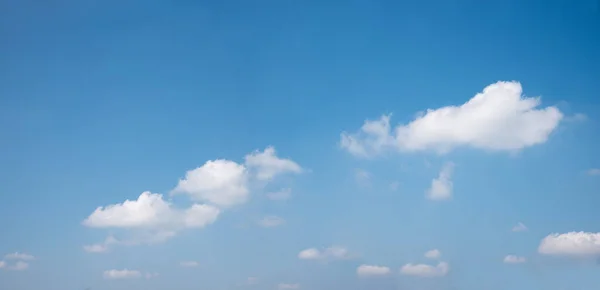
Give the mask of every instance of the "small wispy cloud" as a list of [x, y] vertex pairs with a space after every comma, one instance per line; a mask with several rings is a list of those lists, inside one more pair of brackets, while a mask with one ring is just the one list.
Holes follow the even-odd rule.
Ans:
[[527, 225], [526, 227], [523, 223], [520, 222], [512, 228], [512, 231], [515, 232], [521, 232], [528, 231]]

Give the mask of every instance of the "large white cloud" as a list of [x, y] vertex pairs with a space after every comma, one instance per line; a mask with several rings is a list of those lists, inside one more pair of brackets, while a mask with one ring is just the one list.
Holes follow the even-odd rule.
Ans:
[[430, 188], [427, 190], [426, 195], [430, 200], [438, 201], [450, 199], [453, 193], [453, 183], [451, 179], [453, 171], [454, 164], [448, 161], [442, 168], [437, 178], [435, 178], [432, 180]]
[[402, 267], [400, 271], [402, 274], [411, 276], [426, 277], [426, 278], [444, 276], [448, 273], [449, 269], [448, 263], [444, 262], [440, 262], [435, 266], [424, 264], [407, 264]]
[[249, 194], [248, 183], [248, 173], [245, 166], [229, 160], [218, 159], [220, 160], [208, 161], [202, 166], [187, 172], [184, 178], [180, 180], [178, 184], [172, 192], [175, 193], [184, 193], [196, 200], [209, 202], [222, 207], [232, 206], [246, 202]]
[[141, 271], [125, 269], [121, 270], [111, 269], [113, 270], [108, 270], [104, 271], [103, 276], [106, 279], [121, 279], [136, 278], [140, 278], [142, 275]]
[[581, 231], [579, 232], [570, 232], [562, 234], [555, 233], [547, 236], [542, 240], [538, 248], [538, 252], [542, 254], [551, 255], [578, 256], [600, 256], [600, 233], [594, 233]]
[[268, 181], [272, 179], [276, 176], [285, 173], [302, 173], [302, 168], [297, 163], [289, 159], [283, 159], [276, 156], [275, 147], [269, 146], [263, 152], [255, 151], [245, 156], [245, 163], [247, 167], [256, 170], [256, 179]]
[[84, 251], [97, 253], [106, 252], [111, 245], [118, 244], [127, 244], [132, 245], [142, 243], [152, 243], [161, 242], [175, 235], [178, 231], [188, 228], [201, 228], [215, 222], [221, 211], [214, 206], [202, 204], [194, 204], [186, 209], [175, 208], [171, 203], [164, 200], [162, 194], [144, 192], [135, 200], [126, 200], [125, 202], [98, 208], [81, 223], [85, 226], [95, 228], [120, 228], [138, 230], [137, 238], [127, 241], [120, 241], [110, 236], [102, 243], [84, 246]]
[[363, 264], [358, 267], [356, 271], [358, 276], [364, 277], [371, 276], [381, 276], [389, 274], [391, 272], [389, 267], [383, 266], [373, 265], [369, 265]]
[[429, 109], [407, 124], [400, 125], [392, 129], [389, 115], [384, 115], [378, 120], [367, 120], [357, 133], [341, 133], [340, 146], [354, 155], [364, 157], [374, 156], [388, 149], [394, 149], [407, 152], [428, 150], [444, 153], [459, 147], [468, 147], [494, 151], [514, 151], [546, 142], [548, 138], [563, 118], [563, 114], [554, 106], [540, 108], [541, 101], [540, 97], [524, 97], [520, 82], [497, 82], [486, 87], [467, 102], [458, 106], [449, 106], [436, 109]]
[[350, 257], [350, 253], [346, 248], [337, 246], [332, 246], [322, 250], [315, 248], [309, 248], [302, 251], [297, 255], [299, 259], [307, 260], [330, 259], [346, 259]]

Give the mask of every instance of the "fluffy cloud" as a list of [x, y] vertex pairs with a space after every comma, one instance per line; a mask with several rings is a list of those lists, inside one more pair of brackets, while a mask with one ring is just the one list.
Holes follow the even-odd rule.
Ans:
[[35, 259], [36, 258], [32, 255], [24, 253], [15, 252], [13, 253], [12, 253], [5, 255], [5, 259], [10, 260], [19, 260], [30, 261]]
[[309, 260], [326, 259], [344, 259], [349, 258], [349, 251], [345, 248], [336, 246], [332, 246], [325, 249], [321, 250], [314, 248], [305, 249], [298, 254], [299, 259]]
[[220, 159], [219, 160], [209, 161], [200, 167], [187, 172], [184, 178], [180, 180], [178, 184], [172, 192], [173, 194], [182, 193], [188, 194], [192, 198], [199, 201], [205, 201], [223, 207], [228, 207], [246, 202], [249, 194], [248, 183], [248, 173], [245, 166], [232, 161]]
[[103, 276], [106, 279], [121, 279], [136, 278], [140, 278], [142, 275], [140, 271], [134, 270], [122, 269], [124, 270], [119, 270], [111, 269], [113, 270], [108, 270], [104, 271]]
[[433, 266], [425, 264], [407, 264], [402, 267], [400, 271], [403, 275], [415, 276], [428, 278], [433, 277], [437, 277], [444, 276], [448, 273], [449, 269], [448, 263], [444, 262], [440, 262], [437, 266]]
[[427, 251], [424, 255], [426, 258], [431, 259], [439, 259], [441, 256], [441, 252], [437, 249], [432, 249], [434, 250]]
[[538, 248], [538, 252], [542, 254], [551, 255], [578, 256], [600, 256], [600, 233], [582, 232], [570, 232], [562, 234], [555, 233], [547, 236], [542, 240]]
[[285, 220], [283, 218], [275, 216], [266, 216], [259, 221], [258, 224], [263, 227], [276, 227], [284, 224], [285, 222]]
[[245, 163], [247, 167], [256, 170], [256, 178], [260, 180], [267, 181], [272, 179], [277, 175], [285, 173], [302, 173], [302, 168], [296, 163], [289, 159], [282, 159], [277, 157], [274, 147], [270, 146], [263, 151], [264, 152], [256, 151], [245, 156]]
[[426, 195], [430, 200], [439, 201], [448, 199], [452, 197], [453, 187], [453, 183], [451, 179], [453, 171], [454, 165], [453, 163], [449, 162], [442, 167], [438, 177], [432, 180], [430, 188], [427, 190]]
[[440, 153], [446, 153], [458, 147], [467, 147], [495, 151], [514, 151], [546, 142], [549, 136], [563, 119], [563, 115], [555, 106], [540, 108], [541, 101], [539, 97], [524, 97], [520, 82], [497, 82], [486, 87], [467, 102], [458, 106], [449, 106], [436, 109], [429, 109], [407, 124], [397, 126], [392, 130], [389, 115], [384, 115], [378, 121], [367, 120], [357, 133], [342, 133], [340, 145], [353, 155], [361, 157], [369, 157], [379, 154], [388, 149], [393, 149], [406, 152], [430, 150]]
[[387, 267], [383, 266], [371, 265], [367, 265], [363, 264], [358, 267], [356, 271], [358, 276], [364, 277], [371, 276], [379, 276], [386, 275], [390, 273], [390, 269]]
[[520, 222], [512, 228], [512, 231], [515, 232], [523, 232], [528, 230], [528, 228], [522, 223]]
[[526, 261], [527, 260], [523, 257], [518, 256], [514, 255], [508, 255], [503, 259], [504, 263], [512, 264], [525, 263]]
[[214, 222], [220, 214], [220, 210], [214, 206], [199, 204], [194, 204], [186, 209], [175, 208], [171, 203], [164, 200], [162, 195], [148, 192], [144, 192], [135, 200], [127, 200], [122, 203], [99, 207], [87, 218], [81, 223], [87, 227], [100, 228], [121, 228], [139, 230], [137, 238], [129, 241], [119, 241], [110, 235], [103, 243], [84, 246], [84, 250], [95, 253], [106, 252], [111, 245], [118, 244], [124, 244], [133, 245], [141, 243], [154, 243], [164, 241], [174, 236], [178, 231], [188, 228], [202, 228]]
[[182, 261], [181, 263], [180, 261], [180, 266], [183, 267], [197, 267], [199, 265], [198, 262], [194, 261]]
[[300, 289], [300, 284], [290, 284], [282, 283], [278, 285], [278, 289], [282, 290], [295, 289]]
[[148, 192], [144, 192], [135, 200], [127, 200], [123, 203], [110, 205], [103, 207], [99, 207], [87, 218], [83, 221], [83, 225], [96, 228], [157, 228], [168, 229], [191, 228], [200, 228], [212, 223], [216, 220], [220, 212], [218, 208], [208, 205], [194, 204], [190, 208], [183, 210], [174, 208], [171, 203], [164, 200], [161, 194], [157, 194]]
[[271, 192], [267, 194], [267, 198], [271, 199], [272, 200], [286, 200], [290, 198], [291, 196], [291, 188], [284, 188], [280, 190], [275, 192]]

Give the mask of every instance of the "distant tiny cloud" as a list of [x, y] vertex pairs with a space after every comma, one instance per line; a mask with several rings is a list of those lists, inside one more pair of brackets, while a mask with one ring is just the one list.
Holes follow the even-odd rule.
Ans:
[[600, 256], [600, 233], [585, 232], [582, 231], [578, 232], [570, 232], [561, 234], [557, 233], [551, 234], [542, 239], [538, 248], [538, 253], [546, 255], [582, 257], [596, 257]]
[[444, 262], [440, 262], [435, 266], [424, 264], [412, 264], [410, 263], [403, 266], [400, 271], [402, 275], [414, 276], [428, 278], [444, 276], [448, 273], [449, 269], [448, 263]]
[[119, 279], [123, 279], [140, 278], [142, 275], [140, 271], [134, 270], [125, 269], [121, 270], [111, 269], [113, 270], [107, 270], [103, 272], [103, 277], [106, 279], [112, 279], [110, 280]]
[[358, 185], [362, 186], [366, 186], [370, 185], [371, 181], [371, 173], [363, 169], [358, 168], [360, 169], [355, 169], [355, 180]]
[[523, 223], [520, 222], [512, 228], [512, 231], [515, 232], [521, 232], [528, 231], [527, 225], [526, 227]]
[[587, 174], [591, 176], [600, 176], [600, 169], [598, 168], [592, 168], [588, 170], [587, 169]]
[[0, 269], [5, 268], [6, 264], [6, 262], [2, 261], [0, 261]]
[[273, 227], [281, 226], [281, 225], [285, 224], [285, 219], [282, 218], [277, 216], [267, 216], [258, 221], [258, 223], [260, 226], [268, 228]]
[[146, 279], [151, 279], [159, 276], [159, 274], [157, 273], [145, 273], [145, 275], [144, 275]]
[[195, 261], [182, 261], [181, 263], [180, 261], [180, 266], [183, 267], [187, 267], [187, 268], [191, 267], [195, 267], [199, 266], [199, 263]]
[[439, 259], [441, 256], [441, 252], [437, 249], [432, 249], [434, 250], [427, 251], [424, 255], [426, 258], [431, 259]]
[[294, 284], [280, 283], [277, 288], [281, 290], [298, 289], [300, 289], [300, 284]]
[[365, 277], [382, 276], [389, 274], [391, 271], [389, 267], [376, 265], [369, 265], [363, 264], [358, 267], [356, 271], [357, 275], [361, 277]]
[[435, 201], [439, 201], [446, 200], [451, 198], [453, 194], [453, 183], [451, 179], [454, 167], [454, 164], [451, 162], [447, 162], [442, 168], [437, 178], [435, 178], [432, 180], [430, 188], [427, 190], [426, 195], [428, 199]]
[[526, 258], [514, 255], [508, 255], [503, 259], [504, 263], [511, 264], [515, 264], [524, 263], [526, 262]]
[[268, 198], [275, 201], [279, 201], [286, 200], [291, 198], [292, 191], [291, 188], [284, 188], [278, 191], [267, 193], [267, 198]]
[[306, 249], [302, 251], [298, 254], [298, 259], [309, 260], [332, 259], [346, 259], [350, 257], [349, 252], [346, 248], [337, 246], [333, 246], [325, 249], [324, 250], [320, 250], [316, 248], [312, 248]]
[[36, 258], [32, 255], [24, 253], [17, 252], [13, 252], [15, 253], [12, 253], [5, 255], [5, 259], [10, 260], [19, 260], [30, 261], [35, 259]]

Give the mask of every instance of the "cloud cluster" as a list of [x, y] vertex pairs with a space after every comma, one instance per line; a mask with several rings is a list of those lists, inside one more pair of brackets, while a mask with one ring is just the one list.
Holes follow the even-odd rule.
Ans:
[[429, 109], [407, 124], [399, 125], [392, 130], [390, 123], [390, 115], [385, 115], [377, 120], [367, 120], [357, 133], [341, 133], [340, 146], [357, 157], [372, 157], [390, 149], [403, 152], [430, 151], [445, 153], [459, 147], [468, 147], [493, 151], [514, 151], [546, 142], [549, 136], [556, 128], [563, 118], [563, 114], [554, 106], [540, 108], [541, 101], [540, 97], [524, 97], [520, 82], [497, 82], [486, 87], [467, 102], [458, 106], [449, 106], [436, 109]]
[[4, 255], [4, 260], [0, 260], [0, 269], [5, 269], [19, 271], [25, 270], [29, 268], [29, 262], [35, 260], [35, 256], [25, 253], [16, 252], [12, 253]]
[[[180, 231], [186, 229], [202, 228], [215, 222], [223, 210], [244, 203], [248, 200], [252, 182], [268, 182], [273, 180], [276, 176], [287, 173], [299, 173], [303, 170], [298, 164], [291, 160], [277, 157], [275, 149], [269, 146], [263, 152], [255, 151], [245, 156], [245, 164], [240, 164], [230, 160], [219, 159], [208, 161], [199, 167], [188, 171], [171, 192], [174, 195], [187, 195], [194, 203], [188, 208], [177, 208], [161, 194], [145, 191], [135, 200], [127, 200], [123, 202], [97, 208], [81, 223], [85, 226], [93, 228], [120, 228], [134, 231], [133, 237], [123, 241], [110, 236], [102, 243], [83, 246], [85, 251], [97, 253], [105, 252], [113, 245], [121, 244], [130, 245], [145, 243], [161, 242], [176, 235]], [[266, 225], [272, 226], [281, 221], [272, 219], [265, 220]]]

